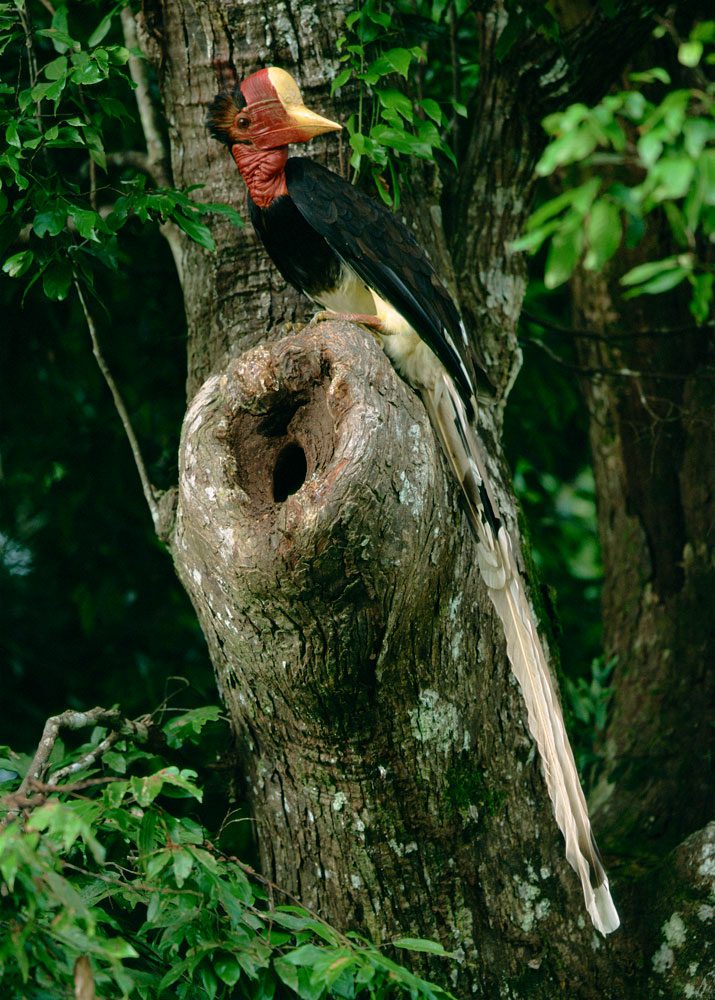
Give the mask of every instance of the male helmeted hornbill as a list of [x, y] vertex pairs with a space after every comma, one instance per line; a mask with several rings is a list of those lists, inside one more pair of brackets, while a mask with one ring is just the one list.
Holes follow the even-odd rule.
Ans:
[[525, 699], [529, 729], [537, 744], [556, 819], [565, 839], [567, 859], [580, 877], [586, 906], [595, 927], [606, 935], [620, 925], [596, 846], [560, 707], [509, 539], [490, 490], [476, 430], [477, 381], [465, 330], [451, 298], [411, 233], [392, 213], [310, 158], [289, 158], [287, 146], [342, 127], [306, 109], [297, 84], [287, 72], [273, 66], [250, 75], [232, 94], [222, 93], [213, 100], [207, 120], [212, 135], [227, 145], [249, 191], [249, 209], [254, 228], [284, 279], [324, 308], [370, 327], [398, 372], [419, 394], [462, 491], [471, 528], [476, 539], [480, 570], [505, 631], [508, 657]]

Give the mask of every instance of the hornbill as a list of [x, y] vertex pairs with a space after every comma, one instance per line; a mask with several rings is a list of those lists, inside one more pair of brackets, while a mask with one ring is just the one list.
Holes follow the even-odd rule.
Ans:
[[258, 236], [283, 277], [328, 312], [342, 315], [371, 329], [400, 375], [422, 398], [436, 434], [463, 493], [469, 522], [476, 540], [479, 568], [505, 632], [508, 657], [526, 703], [529, 729], [538, 747], [555, 817], [565, 839], [567, 859], [580, 877], [587, 909], [596, 928], [606, 935], [620, 925], [594, 838], [557, 697], [510, 541], [490, 489], [476, 427], [478, 378], [463, 324], [453, 301], [411, 233], [393, 214], [337, 175], [308, 158], [288, 157], [288, 147], [342, 127], [306, 108], [295, 80], [281, 68], [269, 67], [249, 76], [231, 93], [219, 93], [210, 106], [207, 124], [213, 136], [226, 144], [248, 188], [250, 217]]

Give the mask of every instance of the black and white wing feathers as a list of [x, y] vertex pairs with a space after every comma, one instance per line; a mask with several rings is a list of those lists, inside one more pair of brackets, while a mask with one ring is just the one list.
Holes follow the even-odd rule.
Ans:
[[286, 165], [286, 178], [289, 196], [305, 220], [322, 236], [337, 255], [372, 289], [404, 318], [433, 352], [454, 380], [468, 411], [472, 411], [472, 398], [475, 394], [475, 371], [463, 324], [452, 300], [423, 250], [406, 227], [394, 214], [331, 171], [306, 158], [289, 158]]

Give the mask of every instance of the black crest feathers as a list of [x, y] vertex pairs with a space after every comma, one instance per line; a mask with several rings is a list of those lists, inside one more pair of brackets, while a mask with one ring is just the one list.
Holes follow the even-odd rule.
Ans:
[[238, 86], [231, 93], [223, 92], [216, 95], [208, 109], [206, 121], [206, 127], [213, 137], [229, 146], [236, 140], [232, 135], [236, 113], [242, 108], [246, 106], [246, 102]]

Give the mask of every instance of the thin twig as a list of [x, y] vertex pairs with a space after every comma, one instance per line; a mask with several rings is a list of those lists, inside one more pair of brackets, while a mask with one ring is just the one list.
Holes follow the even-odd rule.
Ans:
[[273, 892], [279, 893], [304, 910], [315, 920], [327, 928], [348, 946], [354, 947], [354, 942], [344, 934], [331, 925], [318, 913], [300, 899], [234, 855], [227, 855], [209, 841], [205, 840], [203, 845], [218, 859], [235, 865], [247, 874], [261, 883], [269, 890], [271, 909], [274, 909]]
[[[37, 64], [32, 37], [32, 32], [27, 9], [26, 3], [20, 3], [17, 8], [25, 37], [25, 44], [27, 52], [28, 64], [31, 86], [34, 87], [38, 76]], [[37, 107], [39, 114], [39, 101]]]
[[524, 345], [536, 347], [562, 367], [586, 376], [597, 376], [639, 379], [644, 378], [686, 381], [690, 379], [699, 380], [715, 380], [715, 372], [711, 374], [698, 372], [677, 373], [652, 370], [648, 371], [635, 370], [627, 367], [611, 368], [588, 366], [583, 366], [569, 362], [540, 340], [520, 337], [519, 342]]
[[679, 333], [698, 332], [706, 330], [715, 330], [715, 320], [703, 322], [702, 324], [685, 324], [666, 327], [654, 327], [643, 331], [613, 332], [606, 335], [595, 331], [572, 327], [558, 323], [532, 312], [527, 309], [522, 309], [522, 316], [529, 321], [534, 323], [549, 331], [571, 336], [577, 338], [609, 343], [614, 341], [644, 338], [664, 337]]
[[79, 772], [96, 763], [99, 758], [117, 742], [121, 734], [119, 731], [112, 731], [97, 746], [72, 763], [52, 773], [49, 777], [46, 784], [48, 788], [52, 788], [56, 786], [60, 780], [71, 775]]
[[[455, 107], [461, 101], [461, 86], [458, 44], [458, 14], [454, 0], [449, 7], [449, 30], [450, 46], [452, 97]], [[452, 141], [455, 154], [457, 154], [457, 143], [458, 117], [455, 111], [449, 126], [452, 136]]]
[[[0, 830], [17, 817], [21, 810], [34, 808], [44, 802], [49, 792], [74, 791], [89, 784], [112, 779], [88, 779], [75, 785], [57, 786], [56, 782], [61, 778], [93, 763], [122, 735], [129, 733], [141, 741], [147, 738], [150, 719], [145, 716], [132, 720], [124, 718], [119, 710], [96, 707], [87, 711], [68, 710], [46, 720], [42, 736], [30, 766], [17, 791], [7, 796], [5, 800], [10, 805], [0, 825]], [[50, 757], [62, 730], [77, 730], [98, 724], [111, 725], [113, 732], [95, 748], [76, 762], [54, 772], [45, 783], [42, 779], [49, 766]]]
[[[147, 62], [142, 58], [132, 54], [128, 61], [128, 68], [135, 87], [135, 97], [147, 148], [147, 159], [148, 167], [158, 185], [162, 187], [170, 187], [172, 182], [167, 167], [167, 156], [158, 113], [151, 96], [150, 83]], [[139, 49], [139, 43], [135, 18], [129, 6], [121, 10], [121, 19], [126, 49], [131, 51]]]
[[[146, 160], [141, 168], [147, 171], [159, 187], [171, 187], [173, 182], [169, 165], [169, 155], [163, 136], [160, 115], [156, 104], [152, 97], [148, 60], [132, 54], [128, 61], [128, 68], [135, 86], [134, 93], [143, 133], [147, 148]], [[176, 224], [169, 220], [160, 225], [160, 232], [166, 240], [171, 251], [180, 284], [183, 284], [184, 273], [183, 250], [183, 238]], [[122, 8], [121, 18], [125, 47], [131, 51], [141, 50], [135, 17], [129, 6]]]
[[100, 348], [96, 327], [78, 281], [75, 279], [74, 283], [84, 314], [91, 340], [94, 355], [103, 377], [112, 395], [115, 407], [123, 426], [131, 449], [146, 501], [149, 508], [155, 530], [159, 533], [161, 524], [161, 520], [157, 493], [149, 479], [137, 438], [133, 429], [126, 406], [108, 367]]
[[75, 782], [62, 785], [58, 785], [54, 784], [54, 780], [60, 772], [55, 772], [47, 782], [33, 781], [31, 784], [32, 791], [44, 794], [66, 794], [70, 793], [74, 794], [92, 787], [124, 780], [124, 779], [118, 776], [106, 776], [95, 778], [90, 778]]
[[68, 710], [58, 715], [47, 719], [41, 739], [30, 767], [18, 790], [17, 795], [26, 795], [32, 782], [40, 781], [48, 765], [49, 759], [61, 729], [75, 730], [102, 723], [115, 724], [122, 717], [117, 709], [108, 710], [99, 707], [85, 712]]

